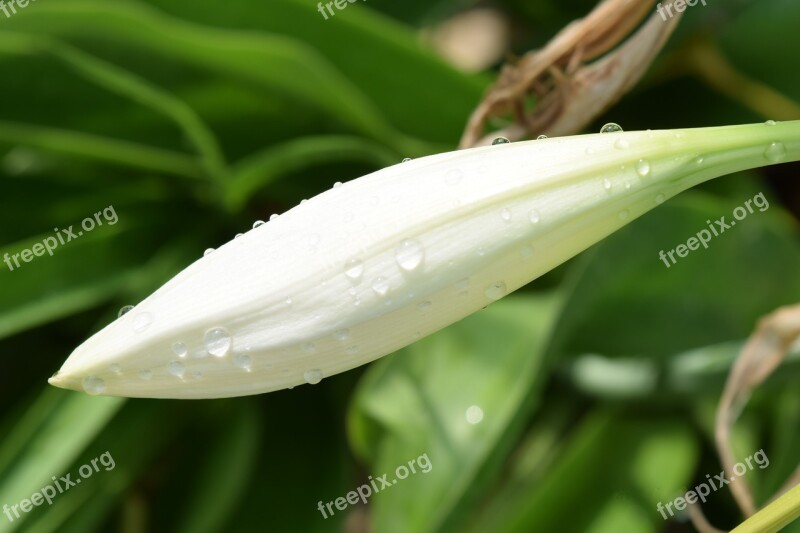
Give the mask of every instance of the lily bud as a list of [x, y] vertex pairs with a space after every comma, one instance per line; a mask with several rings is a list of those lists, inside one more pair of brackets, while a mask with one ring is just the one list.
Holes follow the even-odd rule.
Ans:
[[439, 154], [401, 163], [328, 190], [199, 259], [135, 307], [79, 346], [49, 383], [94, 394], [160, 398], [212, 398], [257, 394], [314, 382], [380, 358], [453, 323], [499, 299], [560, 264], [681, 191], [726, 173], [800, 158], [800, 122], [695, 129], [636, 132], [615, 132], [503, 144]]

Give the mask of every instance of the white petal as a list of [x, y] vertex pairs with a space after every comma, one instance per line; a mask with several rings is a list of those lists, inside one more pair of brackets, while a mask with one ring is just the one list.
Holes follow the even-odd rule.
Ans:
[[[800, 123], [686, 130], [602, 134], [522, 142], [440, 154], [395, 165], [327, 191], [202, 257], [129, 312], [78, 347], [50, 383], [95, 393], [136, 397], [197, 398], [236, 396], [272, 391], [310, 382], [359, 366], [403, 347], [462, 318], [536, 278], [677, 193], [712, 177], [750, 167], [798, 158], [800, 151]], [[775, 158], [770, 145], [781, 141], [787, 155]]]

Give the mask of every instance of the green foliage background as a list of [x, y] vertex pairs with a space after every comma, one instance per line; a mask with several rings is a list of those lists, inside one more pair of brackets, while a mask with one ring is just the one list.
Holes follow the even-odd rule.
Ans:
[[[120, 219], [14, 271], [0, 268], [0, 505], [15, 503], [108, 449], [118, 465], [12, 523], [0, 517], [0, 531], [180, 531], [363, 531], [368, 523], [375, 532], [481, 531], [691, 532], [686, 522], [664, 522], [654, 507], [720, 471], [711, 436], [713, 414], [728, 367], [759, 316], [800, 299], [799, 193], [797, 164], [731, 176], [676, 198], [525, 289], [454, 326], [372, 365], [299, 389], [229, 400], [185, 402], [97, 398], [50, 388], [45, 381], [80, 342], [114, 318], [121, 305], [136, 303], [202, 254], [269, 216], [330, 187], [400, 160], [451, 149], [494, 74], [464, 75], [437, 58], [419, 38], [419, 31], [474, 5], [460, 0], [359, 1], [325, 22], [310, 0], [229, 1], [189, 0], [38, 0], [8, 19], [0, 15], [0, 253], [17, 251], [112, 204]], [[800, 44], [800, 4], [790, 0], [730, 1], [689, 8], [683, 24], [642, 84], [596, 124], [612, 119], [629, 129], [707, 126], [789, 118], [760, 116], [679, 69], [681, 54], [701, 39], [712, 40], [739, 71], [800, 102], [800, 78], [793, 67]], [[763, 504], [797, 465], [800, 446], [800, 365], [794, 357], [755, 396], [736, 429], [736, 446], [742, 457], [764, 447], [771, 465], [747, 476]], [[514, 53], [540, 47], [565, 24], [591, 10], [591, 0], [496, 1], [514, 22]], [[658, 250], [672, 248], [762, 190], [772, 206], [668, 269], [657, 259]], [[426, 452], [433, 471], [416, 475], [325, 521], [315, 508]], [[715, 492], [704, 509], [718, 527], [733, 527], [740, 518], [727, 491]], [[463, 414], [472, 404], [482, 407], [484, 421], [470, 425]]]

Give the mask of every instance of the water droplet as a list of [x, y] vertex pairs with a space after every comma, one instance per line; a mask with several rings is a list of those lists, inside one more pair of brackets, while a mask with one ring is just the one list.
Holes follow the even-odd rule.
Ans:
[[506, 222], [510, 222], [512, 218], [512, 213], [509, 209], [505, 208], [501, 210], [500, 215], [502, 220]]
[[342, 182], [338, 182], [338, 181], [334, 183], [333, 188], [335, 189], [341, 187], [343, 185]]
[[637, 174], [642, 177], [646, 177], [650, 174], [651, 168], [649, 162], [643, 159], [640, 159], [635, 166]]
[[226, 329], [217, 327], [219, 328], [212, 328], [205, 333], [204, 342], [206, 349], [208, 353], [217, 357], [223, 357], [227, 354], [231, 347], [232, 341], [230, 335]]
[[479, 423], [483, 420], [484, 414], [481, 408], [476, 405], [471, 405], [466, 411], [465, 415], [466, 421], [470, 424], [474, 425]]
[[656, 205], [657, 204], [662, 204], [665, 200], [665, 198], [663, 194], [658, 194], [655, 198]]
[[411, 158], [404, 158], [402, 161], [403, 163], [408, 162], [412, 160]]
[[533, 248], [529, 245], [524, 245], [520, 250], [520, 254], [523, 258], [527, 258], [532, 256], [533, 254]]
[[502, 281], [498, 281], [490, 285], [484, 292], [487, 298], [495, 301], [500, 299], [507, 294], [507, 288], [506, 284]]
[[769, 126], [775, 126], [777, 124], [776, 121], [772, 120], [767, 120], [765, 124]]
[[363, 263], [360, 259], [356, 258], [350, 258], [345, 264], [345, 275], [353, 284], [360, 282], [362, 276], [364, 271]]
[[630, 190], [632, 186], [630, 182], [626, 182], [625, 184], [625, 188], [626, 190]]
[[625, 139], [621, 138], [616, 140], [614, 144], [615, 148], [622, 150], [628, 149], [630, 147], [630, 143]]
[[335, 331], [333, 335], [336, 340], [343, 341], [347, 340], [350, 336], [350, 331], [347, 329], [343, 329]]
[[153, 318], [151, 314], [147, 312], [142, 312], [134, 317], [133, 325], [133, 329], [135, 333], [140, 333], [147, 329], [152, 322]]
[[612, 182], [608, 179], [607, 178], [603, 180], [603, 188], [607, 191], [611, 191], [612, 187]]
[[118, 312], [118, 318], [121, 317], [131, 311], [131, 310], [135, 307], [131, 305], [127, 305], [122, 307], [121, 307]]
[[179, 357], [185, 358], [188, 352], [186, 344], [182, 342], [177, 342], [172, 345], [173, 352]]
[[139, 372], [139, 375], [140, 379], [147, 381], [151, 380], [153, 376], [152, 372], [150, 370], [144, 369]]
[[94, 395], [100, 394], [106, 390], [106, 385], [105, 381], [95, 376], [86, 376], [82, 381], [82, 386], [84, 390], [87, 394]]
[[766, 150], [764, 154], [769, 161], [776, 162], [783, 160], [786, 156], [786, 149], [783, 143], [779, 142], [773, 142]]
[[432, 302], [428, 301], [423, 301], [418, 304], [417, 307], [418, 310], [424, 310], [428, 309], [432, 306]]
[[383, 277], [378, 277], [373, 281], [372, 286], [373, 291], [377, 294], [381, 296], [386, 295], [390, 287], [389, 283], [387, 279]]
[[480, 256], [484, 256], [485, 254], [485, 248], [482, 246], [480, 246], [477, 251], [477, 254]]
[[698, 165], [702, 165], [704, 162], [704, 158], [701, 156], [696, 158], [695, 163]]
[[401, 269], [409, 272], [415, 270], [422, 264], [424, 256], [424, 252], [420, 243], [414, 239], [405, 239], [395, 248], [395, 257], [397, 262]]
[[287, 297], [285, 301], [288, 306], [292, 305], [293, 301], [291, 297]]
[[255, 229], [265, 224], [266, 223], [262, 220], [256, 220], [253, 225], [253, 229]]
[[122, 370], [120, 364], [116, 363], [112, 363], [109, 367], [109, 369], [112, 373], [117, 374], [121, 374]]
[[506, 144], [511, 142], [506, 138], [504, 137], [497, 137], [492, 141], [492, 145]]
[[313, 369], [305, 372], [304, 375], [304, 379], [306, 383], [314, 385], [320, 383], [322, 379], [322, 375], [321, 371], [317, 369]]
[[359, 349], [357, 345], [353, 345], [346, 348], [345, 352], [350, 355], [354, 355], [354, 354], [358, 353]]
[[207, 248], [204, 252], [203, 256], [207, 256], [215, 251], [215, 249], [213, 248]]
[[615, 123], [607, 123], [601, 128], [600, 133], [612, 133], [621, 132], [623, 131], [622, 127]]
[[168, 372], [172, 375], [179, 378], [183, 377], [185, 373], [185, 368], [184, 364], [178, 361], [171, 361], [168, 366]]
[[548, 138], [547, 135], [542, 134], [537, 137], [537, 140], [544, 140]]
[[534, 209], [529, 212], [529, 219], [531, 223], [536, 224], [540, 221], [540, 215], [538, 211]]
[[277, 214], [271, 214], [269, 218], [269, 221], [273, 221], [279, 218], [279, 215]]
[[449, 169], [445, 174], [445, 184], [452, 186], [456, 185], [462, 180], [463, 176], [463, 172], [459, 169]]
[[624, 221], [628, 219], [630, 214], [628, 210], [627, 209], [625, 210], [620, 211], [618, 215], [619, 219]]
[[238, 233], [234, 236], [234, 240], [235, 239], [239, 238], [243, 236], [243, 233]]
[[250, 355], [246, 354], [239, 354], [233, 357], [233, 364], [237, 367], [250, 372], [252, 365], [252, 359]]

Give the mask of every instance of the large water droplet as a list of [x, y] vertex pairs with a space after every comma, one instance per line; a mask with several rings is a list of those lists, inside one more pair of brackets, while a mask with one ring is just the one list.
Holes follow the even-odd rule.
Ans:
[[279, 215], [277, 214], [271, 214], [269, 218], [269, 221], [273, 221], [279, 218]]
[[207, 256], [214, 252], [216, 250], [213, 248], [207, 248], [204, 252], [203, 256]]
[[484, 415], [483, 411], [480, 407], [476, 405], [471, 405], [466, 411], [465, 415], [466, 421], [470, 424], [474, 425], [480, 423], [483, 419]]
[[776, 121], [772, 120], [767, 120], [765, 124], [769, 126], [775, 126], [777, 124]]
[[217, 357], [223, 357], [227, 354], [231, 347], [231, 337], [227, 330], [223, 328], [212, 328], [205, 333], [204, 342], [206, 349], [208, 353]]
[[622, 127], [615, 123], [607, 123], [601, 128], [600, 133], [610, 133], [621, 132], [623, 131]]
[[412, 160], [411, 158], [404, 158], [402, 161], [403, 163], [408, 162]]
[[100, 394], [106, 390], [106, 384], [104, 380], [95, 376], [86, 376], [82, 381], [82, 386], [84, 390], [87, 394], [94, 395]]
[[132, 305], [128, 305], [121, 307], [118, 312], [118, 318], [121, 317], [131, 311], [135, 307]]
[[424, 256], [424, 252], [420, 243], [414, 239], [405, 239], [395, 248], [395, 257], [397, 262], [401, 269], [409, 272], [415, 270], [422, 264]]
[[234, 237], [235, 239], [239, 238], [243, 236], [243, 233], [237, 233]]
[[239, 354], [233, 357], [233, 364], [237, 367], [250, 372], [252, 365], [252, 359], [250, 355], [246, 354]]
[[645, 177], [649, 175], [651, 171], [651, 167], [649, 162], [643, 159], [640, 159], [635, 166], [637, 174], [642, 177]]
[[390, 287], [389, 283], [387, 279], [383, 277], [378, 277], [373, 281], [372, 286], [373, 291], [377, 294], [381, 296], [386, 295]]
[[363, 263], [360, 259], [356, 258], [350, 258], [345, 264], [345, 275], [352, 283], [356, 283], [360, 282], [362, 276], [364, 271]]
[[344, 341], [348, 339], [350, 336], [350, 331], [347, 329], [342, 329], [334, 332], [333, 337], [334, 335], [334, 338], [340, 341]]
[[506, 222], [510, 222], [512, 218], [512, 213], [509, 209], [505, 208], [501, 210], [500, 215], [502, 220]]
[[543, 135], [539, 135], [536, 140], [544, 140], [548, 138], [547, 135], [541, 134]]
[[778, 162], [782, 160], [786, 157], [786, 149], [783, 143], [779, 142], [773, 142], [766, 150], [764, 154], [766, 158], [770, 161], [774, 162]]
[[342, 182], [338, 182], [338, 181], [334, 183], [333, 188], [335, 189], [341, 187], [343, 185]]
[[304, 379], [306, 383], [314, 385], [320, 383], [322, 379], [322, 375], [321, 371], [317, 369], [313, 369], [305, 372], [304, 375]]
[[186, 344], [182, 342], [177, 342], [172, 345], [173, 352], [179, 357], [185, 358], [188, 352]]
[[504, 137], [497, 137], [492, 141], [492, 145], [507, 144], [511, 142], [506, 138]]
[[253, 229], [255, 229], [265, 224], [266, 223], [262, 220], [256, 220], [253, 225]]
[[178, 361], [171, 361], [168, 366], [168, 372], [172, 375], [181, 378], [184, 376], [186, 370], [184, 364]]
[[500, 299], [507, 294], [507, 288], [506, 284], [502, 281], [497, 281], [485, 289], [484, 293], [488, 299], [495, 300], [495, 301]]
[[133, 329], [135, 333], [140, 333], [147, 329], [153, 320], [153, 316], [148, 312], [142, 312], [134, 317], [133, 325]]

